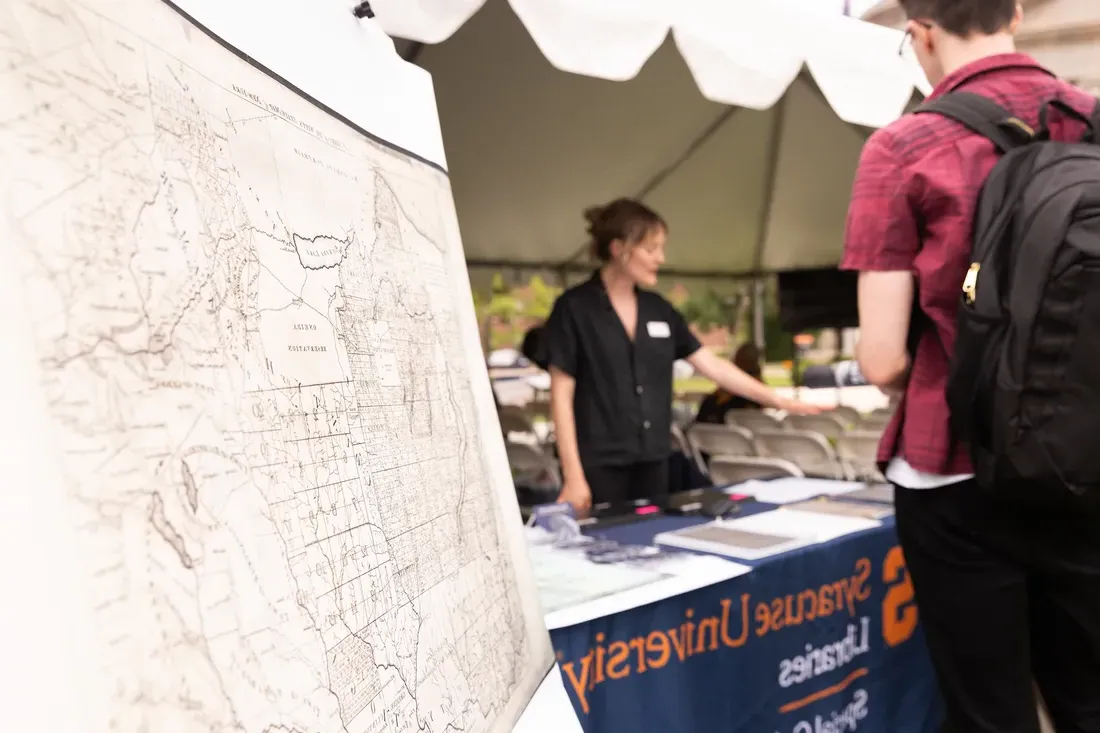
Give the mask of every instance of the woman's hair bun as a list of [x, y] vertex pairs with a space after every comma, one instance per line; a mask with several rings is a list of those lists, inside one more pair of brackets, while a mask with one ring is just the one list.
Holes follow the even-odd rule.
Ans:
[[589, 223], [587, 231], [591, 239], [590, 246], [593, 256], [601, 262], [607, 262], [612, 258], [611, 245], [616, 240], [632, 245], [641, 241], [654, 229], [659, 227], [667, 230], [667, 225], [660, 215], [641, 202], [626, 198], [619, 198], [605, 205], [593, 206], [585, 209], [583, 213], [585, 220]]
[[583, 213], [584, 218], [588, 223], [588, 234], [594, 234], [594, 230], [602, 220], [606, 212], [606, 206], [594, 206], [586, 208]]

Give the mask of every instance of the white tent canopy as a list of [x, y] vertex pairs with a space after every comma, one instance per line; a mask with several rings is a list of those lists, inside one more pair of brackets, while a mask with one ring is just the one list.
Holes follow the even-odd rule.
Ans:
[[[640, 197], [669, 219], [671, 234], [667, 270], [676, 277], [728, 278], [753, 273], [836, 264], [838, 259], [851, 180], [867, 128], [894, 120], [914, 96], [915, 67], [897, 56], [901, 33], [841, 17], [791, 14], [785, 5], [724, 0], [663, 3], [617, 0], [492, 0], [481, 9], [482, 0], [374, 0], [379, 22], [390, 33], [441, 43], [416, 49], [416, 62], [432, 74], [467, 259], [472, 271], [518, 267], [548, 271], [584, 270], [582, 209], [620, 195]], [[430, 9], [466, 9], [441, 20]], [[676, 17], [661, 17], [665, 8], [678, 8]]]

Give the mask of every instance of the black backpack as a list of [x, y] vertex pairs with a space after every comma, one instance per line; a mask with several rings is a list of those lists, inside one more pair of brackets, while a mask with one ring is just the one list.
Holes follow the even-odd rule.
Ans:
[[[953, 439], [968, 444], [979, 486], [1012, 498], [1041, 497], [1039, 501], [1075, 497], [1100, 501], [1100, 143], [1100, 101], [1090, 121], [1059, 99], [1044, 103], [1036, 131], [990, 99], [958, 91], [923, 105], [917, 112], [941, 114], [990, 139], [1002, 154], [982, 188], [975, 219], [970, 267], [962, 288], [955, 347], [947, 388]], [[1052, 142], [1047, 123], [1052, 110], [1082, 120], [1089, 130], [1082, 142]]]

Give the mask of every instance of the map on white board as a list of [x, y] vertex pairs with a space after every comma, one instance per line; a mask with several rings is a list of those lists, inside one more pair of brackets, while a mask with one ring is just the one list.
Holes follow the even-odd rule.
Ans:
[[[21, 283], [25, 308], [3, 318], [27, 318], [51, 435], [48, 447], [63, 478], [66, 516], [77, 551], [70, 559], [91, 595], [73, 594], [71, 612], [91, 618], [88, 732], [267, 733], [501, 733], [509, 731], [554, 661], [535, 591], [484, 368], [448, 179], [442, 172], [353, 129], [246, 61], [168, 4], [155, 0], [8, 0], [0, 8], [0, 250]], [[24, 344], [1, 344], [7, 355]]]

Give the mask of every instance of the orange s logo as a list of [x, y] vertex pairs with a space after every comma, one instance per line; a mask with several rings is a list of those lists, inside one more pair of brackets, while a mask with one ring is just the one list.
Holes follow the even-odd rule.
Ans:
[[905, 564], [904, 556], [900, 547], [893, 547], [886, 556], [883, 567], [883, 580], [888, 587], [883, 604], [883, 637], [888, 646], [895, 647], [909, 640], [915, 632], [919, 619], [918, 610], [914, 602], [914, 591]]

